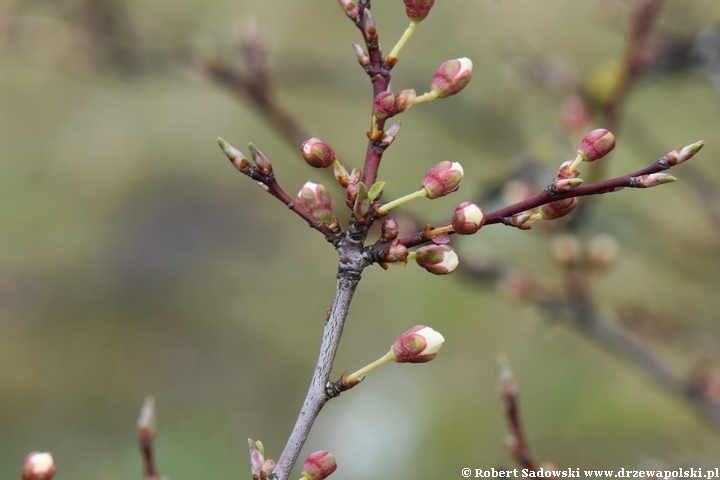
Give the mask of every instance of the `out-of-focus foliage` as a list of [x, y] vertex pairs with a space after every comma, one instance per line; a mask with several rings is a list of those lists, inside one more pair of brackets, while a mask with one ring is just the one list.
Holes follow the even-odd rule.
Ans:
[[[252, 140], [272, 161], [281, 184], [292, 193], [307, 180], [328, 182], [248, 107], [194, 71], [192, 58], [218, 55], [232, 62], [241, 30], [254, 21], [268, 38], [279, 100], [314, 134], [329, 142], [347, 166], [361, 166], [369, 121], [370, 87], [349, 46], [360, 37], [333, 0], [282, 1], [12, 0], [0, 6], [0, 478], [16, 478], [24, 455], [35, 449], [54, 452], [59, 478], [113, 480], [141, 476], [133, 428], [144, 395], [156, 396], [158, 413], [157, 462], [172, 480], [247, 476], [246, 437], [263, 440], [268, 455], [277, 459], [297, 414], [313, 367], [326, 310], [332, 300], [337, 256], [320, 236], [232, 168], [214, 143], [219, 135], [239, 145]], [[501, 292], [468, 283], [460, 274], [439, 279], [410, 264], [406, 269], [367, 270], [353, 305], [335, 371], [354, 370], [383, 354], [398, 334], [421, 322], [439, 330], [448, 340], [438, 358], [426, 366], [389, 365], [327, 406], [309, 440], [307, 450], [328, 449], [337, 457], [339, 468], [332, 478], [459, 478], [460, 469], [512, 465], [501, 440], [506, 432], [495, 386], [495, 357], [507, 352], [519, 383], [530, 444], [538, 460], [552, 460], [561, 468], [632, 468], [656, 461], [671, 463], [719, 458], [717, 433], [635, 371]], [[473, 81], [459, 96], [413, 108], [402, 115], [403, 128], [385, 158], [380, 177], [395, 196], [416, 189], [427, 168], [445, 158], [463, 163], [466, 179], [458, 193], [436, 201], [417, 202], [406, 209], [424, 222], [438, 222], [509, 172], [519, 157], [533, 151], [551, 167], [568, 158], [576, 139], [565, 140], [559, 114], [560, 97], [536, 86], [516, 63], [547, 56], [569, 65], [568, 74], [587, 81], [593, 68], [622, 54], [624, 2], [592, 0], [439, 1], [403, 51], [393, 76], [393, 89], [425, 89], [438, 64], [465, 55], [474, 61]], [[688, 370], [701, 356], [717, 363], [720, 337], [720, 236], [677, 168], [678, 183], [643, 192], [626, 191], [601, 199], [590, 232], [615, 235], [621, 247], [618, 264], [597, 282], [598, 302], [609, 309], [644, 304], [674, 325], [653, 345], [678, 371]], [[708, 145], [692, 162], [706, 178], [720, 186], [720, 102], [707, 68], [695, 64], [682, 70], [661, 68], [634, 85], [608, 174], [637, 169], [670, 150], [703, 138]], [[495, 260], [532, 272], [550, 284], [559, 281], [549, 256], [547, 233], [493, 226], [458, 242], [461, 263], [488, 249]], [[720, 5], [710, 0], [669, 1], [658, 22], [659, 28], [687, 41], [720, 22]], [[401, 0], [373, 5], [382, 44], [389, 49], [407, 25]]]

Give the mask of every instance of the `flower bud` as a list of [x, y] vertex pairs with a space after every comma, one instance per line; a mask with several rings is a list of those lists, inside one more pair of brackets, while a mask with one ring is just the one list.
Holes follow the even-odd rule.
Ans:
[[332, 204], [330, 195], [326, 188], [322, 185], [307, 181], [298, 194], [297, 201], [308, 211], [314, 215], [317, 219], [326, 224], [332, 223]]
[[356, 55], [359, 64], [364, 68], [368, 67], [372, 64], [368, 55], [358, 43], [352, 42], [353, 49]]
[[677, 180], [674, 176], [666, 173], [654, 173], [652, 174], [644, 175], [636, 177], [632, 177], [630, 180], [630, 186], [636, 188], [648, 188], [667, 183], [673, 182]]
[[455, 270], [459, 263], [457, 255], [453, 249], [446, 245], [429, 245], [418, 249], [415, 253], [415, 259], [418, 264], [431, 273], [438, 275], [443, 275], [448, 274]]
[[586, 135], [581, 142], [578, 148], [578, 155], [581, 156], [583, 161], [588, 162], [592, 162], [603, 157], [615, 148], [615, 139], [612, 133], [606, 129], [596, 129]]
[[264, 456], [264, 450], [262, 442], [248, 439], [250, 458], [251, 472], [253, 479], [260, 478], [261, 472], [265, 461]]
[[406, 8], [406, 13], [409, 18], [413, 21], [418, 22], [424, 20], [427, 16], [434, 3], [434, 0], [404, 0]]
[[270, 174], [273, 170], [270, 162], [264, 154], [260, 151], [251, 143], [249, 143], [248, 146], [251, 156], [257, 167], [260, 171], [266, 174]]
[[401, 124], [402, 123], [398, 122], [393, 124], [385, 131], [380, 143], [381, 147], [386, 148], [390, 146], [394, 142], [395, 138], [399, 132]]
[[393, 242], [384, 252], [385, 256], [385, 262], [390, 263], [399, 263], [404, 266], [407, 262], [408, 252], [407, 248], [403, 245], [397, 242]]
[[137, 423], [137, 427], [138, 437], [140, 441], [144, 441], [153, 440], [155, 433], [155, 401], [152, 396], [148, 396], [145, 400], [140, 413]]
[[417, 96], [414, 89], [407, 89], [401, 91], [396, 97], [398, 108], [398, 113], [402, 112], [411, 107], [413, 104]]
[[703, 140], [699, 141], [668, 153], [667, 155], [660, 160], [660, 163], [668, 167], [674, 166], [690, 159], [706, 144]]
[[399, 233], [399, 229], [397, 221], [393, 218], [387, 218], [383, 223], [381, 229], [381, 239], [386, 242], [390, 242], [394, 240], [398, 237]]
[[472, 61], [464, 56], [463, 58], [446, 61], [439, 68], [433, 78], [430, 85], [437, 98], [444, 98], [455, 94], [461, 91], [469, 82], [471, 78], [472, 66]]
[[463, 167], [457, 162], [444, 161], [437, 164], [430, 169], [421, 183], [421, 185], [425, 190], [427, 198], [432, 199], [438, 198], [452, 193], [458, 189], [463, 177]]
[[384, 91], [377, 95], [373, 102], [372, 112], [375, 117], [381, 120], [394, 116], [398, 110], [398, 104], [395, 95], [390, 91]]
[[577, 207], [577, 198], [570, 198], [549, 203], [544, 205], [538, 209], [544, 220], [552, 220], [563, 217], [572, 212]]
[[412, 328], [400, 336], [391, 346], [391, 352], [393, 359], [396, 363], [425, 363], [436, 357], [437, 353], [445, 339], [440, 333], [429, 327], [420, 325]]
[[326, 168], [332, 166], [336, 159], [335, 152], [329, 144], [317, 138], [313, 137], [305, 141], [302, 145], [302, 155], [306, 162], [311, 166], [315, 168]]
[[54, 459], [51, 453], [47, 452], [38, 452], [37, 451], [29, 454], [25, 459], [22, 466], [21, 476], [22, 480], [50, 480], [53, 476], [56, 469]]
[[456, 208], [452, 218], [452, 227], [457, 234], [464, 235], [468, 235], [476, 233], [481, 228], [485, 221], [485, 217], [480, 207], [470, 202], [463, 202]]
[[335, 457], [327, 451], [317, 451], [310, 454], [305, 461], [302, 470], [302, 480], [323, 480], [333, 473], [337, 468]]

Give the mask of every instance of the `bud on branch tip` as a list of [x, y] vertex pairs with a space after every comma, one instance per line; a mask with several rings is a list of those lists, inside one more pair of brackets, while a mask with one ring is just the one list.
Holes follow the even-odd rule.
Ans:
[[329, 451], [317, 451], [310, 454], [305, 461], [302, 470], [302, 476], [301, 480], [324, 480], [334, 472], [337, 468], [335, 457]]
[[613, 135], [609, 130], [600, 128], [592, 131], [585, 136], [578, 147], [577, 156], [569, 168], [572, 173], [581, 162], [592, 162], [605, 156], [615, 148], [615, 139]]
[[394, 200], [378, 208], [380, 213], [387, 213], [389, 210], [412, 200], [425, 197], [431, 199], [438, 198], [447, 195], [456, 191], [462, 181], [464, 173], [462, 166], [458, 162], [443, 161], [432, 167], [428, 172], [421, 183], [421, 189], [417, 191]]
[[37, 451], [29, 454], [25, 459], [22, 466], [21, 476], [22, 480], [50, 480], [53, 476], [56, 469], [54, 459], [51, 453], [47, 452], [38, 452]]

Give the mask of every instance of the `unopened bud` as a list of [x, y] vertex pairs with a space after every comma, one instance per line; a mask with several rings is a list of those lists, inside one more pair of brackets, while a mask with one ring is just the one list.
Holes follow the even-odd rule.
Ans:
[[25, 459], [22, 466], [21, 476], [22, 480], [50, 480], [53, 476], [56, 469], [54, 459], [51, 453], [47, 452], [38, 452], [37, 451], [29, 454]]
[[371, 13], [370, 9], [366, 8], [363, 13], [363, 20], [362, 25], [365, 36], [368, 43], [372, 43], [377, 41], [378, 36], [374, 20]]
[[369, 212], [370, 204], [370, 200], [368, 195], [368, 191], [366, 187], [362, 181], [357, 184], [358, 190], [353, 207], [353, 213], [356, 219], [360, 220], [366, 218]]
[[562, 179], [557, 179], [553, 181], [550, 187], [553, 194], [563, 193], [573, 189], [583, 184], [583, 180], [579, 178], [566, 178]]
[[399, 132], [400, 128], [400, 121], [391, 125], [391, 127], [386, 130], [382, 138], [381, 143], [381, 147], [385, 148], [389, 147], [394, 141], [396, 136]]
[[654, 173], [652, 174], [644, 175], [636, 177], [632, 177], [630, 180], [630, 186], [636, 188], [648, 188], [667, 183], [673, 182], [677, 180], [674, 176], [666, 173]]
[[317, 451], [310, 454], [305, 461], [302, 470], [302, 480], [323, 480], [333, 473], [337, 468], [335, 457], [327, 451]]
[[309, 212], [313, 214], [317, 219], [324, 223], [329, 225], [332, 221], [332, 202], [328, 190], [322, 185], [307, 181], [298, 194], [297, 201]]
[[690, 159], [705, 145], [705, 142], [701, 140], [671, 152], [661, 159], [660, 163], [668, 167], [674, 166]]
[[260, 478], [264, 479], [269, 477], [273, 472], [276, 466], [276, 462], [273, 459], [269, 458], [264, 461], [260, 470]]
[[462, 202], [455, 210], [452, 219], [452, 227], [457, 234], [464, 235], [468, 235], [476, 233], [481, 228], [485, 221], [485, 217], [480, 207], [470, 202]]
[[314, 137], [307, 140], [303, 143], [301, 148], [303, 157], [308, 164], [315, 168], [326, 168], [332, 166], [336, 159], [336, 156], [334, 151], [330, 145], [319, 139]]
[[341, 6], [345, 12], [348, 17], [354, 20], [358, 18], [359, 14], [359, 10], [354, 2], [350, 0], [338, 0]]
[[417, 95], [414, 89], [407, 89], [401, 91], [396, 97], [398, 109], [398, 113], [402, 112], [406, 110], [412, 106], [414, 102]]
[[567, 268], [576, 265], [579, 261], [582, 255], [582, 246], [577, 236], [570, 234], [565, 234], [554, 237], [550, 246], [553, 259], [562, 267]]
[[390, 242], [394, 240], [398, 237], [399, 233], [399, 228], [397, 222], [394, 218], [388, 218], [383, 222], [381, 230], [381, 238], [386, 242]]
[[398, 110], [398, 106], [395, 95], [390, 91], [384, 91], [376, 96], [373, 102], [372, 112], [375, 117], [381, 120], [394, 116]]
[[250, 165], [244, 155], [235, 146], [230, 143], [219, 137], [218, 136], [217, 142], [223, 152], [226, 156], [233, 164], [238, 170], [242, 171]]
[[603, 270], [611, 266], [617, 258], [619, 248], [616, 240], [611, 235], [599, 235], [590, 240], [588, 247], [588, 257], [590, 264], [598, 269]]
[[346, 205], [352, 209], [355, 203], [358, 194], [359, 188], [357, 183], [351, 183], [347, 185], [346, 192]]
[[396, 363], [425, 363], [433, 359], [436, 355], [445, 339], [440, 333], [429, 327], [420, 325], [422, 326], [416, 326], [404, 333], [394, 342], [391, 348], [391, 352], [393, 359]]
[[445, 275], [451, 273], [456, 269], [459, 263], [458, 257], [455, 251], [450, 247], [446, 245], [429, 245], [418, 249], [414, 254], [416, 262], [422, 267], [431, 273], [438, 275]]
[[138, 419], [137, 424], [138, 437], [140, 441], [144, 441], [153, 440], [155, 433], [155, 402], [153, 396], [148, 396], [145, 400]]
[[577, 207], [577, 198], [570, 198], [546, 204], [540, 207], [539, 211], [543, 219], [548, 220], [552, 220], [563, 217], [572, 212]]
[[267, 174], [272, 173], [272, 166], [270, 162], [263, 153], [258, 150], [252, 143], [248, 143], [248, 147], [250, 150], [251, 156], [260, 171]]
[[251, 439], [248, 439], [248, 442], [250, 458], [251, 473], [253, 478], [253, 480], [261, 478], [261, 473], [264, 462], [264, 449], [262, 443], [259, 441], [255, 441]]
[[426, 197], [430, 199], [438, 198], [454, 192], [458, 189], [463, 177], [463, 168], [458, 162], [443, 161], [432, 167], [426, 175], [421, 184], [426, 193]]
[[406, 8], [406, 13], [409, 18], [414, 21], [418, 22], [424, 20], [427, 16], [434, 3], [434, 0], [404, 0]]
[[603, 157], [615, 148], [615, 139], [612, 133], [606, 129], [597, 129], [592, 131], [583, 138], [578, 148], [578, 155], [581, 156], [583, 161], [588, 162], [592, 162]]
[[357, 57], [359, 63], [364, 69], [372, 64], [368, 55], [358, 43], [352, 42], [353, 49]]
[[458, 59], [450, 60], [443, 63], [438, 69], [431, 82], [431, 90], [436, 94], [437, 98], [444, 98], [455, 94], [461, 91], [470, 81], [472, 72], [472, 61], [466, 57]]
[[393, 243], [385, 252], [385, 262], [390, 263], [400, 263], [405, 264], [407, 260], [409, 254], [407, 248], [403, 245], [394, 241]]

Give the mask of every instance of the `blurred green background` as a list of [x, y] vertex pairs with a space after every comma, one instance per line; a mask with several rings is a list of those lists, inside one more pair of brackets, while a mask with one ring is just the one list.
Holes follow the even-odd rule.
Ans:
[[[218, 135], [239, 145], [252, 141], [271, 159], [282, 186], [292, 194], [307, 180], [329, 182], [322, 172], [308, 168], [299, 155], [253, 109], [200, 74], [192, 65], [194, 56], [217, 56], [235, 62], [239, 34], [253, 22], [267, 38], [278, 100], [314, 134], [331, 143], [347, 166], [362, 166], [371, 89], [349, 46], [361, 37], [334, 1], [133, 0], [112, 2], [4, 0], [0, 12], [0, 478], [17, 478], [22, 458], [33, 449], [55, 453], [59, 479], [125, 479], [142, 477], [134, 426], [144, 396], [154, 394], [158, 410], [157, 459], [161, 473], [173, 479], [249, 478], [246, 437], [263, 440], [268, 454], [277, 459], [297, 415], [313, 368], [326, 310], [333, 298], [336, 255], [320, 236], [231, 167], [214, 142]], [[460, 478], [460, 469], [514, 466], [503, 444], [506, 429], [494, 379], [497, 353], [508, 354], [520, 387], [524, 420], [535, 457], [565, 468], [636, 468], [643, 465], [710, 464], [720, 461], [719, 431], [630, 367], [503, 292], [469, 282], [461, 275], [437, 278], [412, 265], [403, 268], [367, 269], [350, 314], [333, 377], [379, 358], [398, 335], [415, 324], [429, 324], [444, 334], [446, 343], [437, 359], [424, 366], [390, 365], [369, 376], [360, 387], [327, 404], [303, 452], [327, 448], [338, 457], [337, 479]], [[402, 115], [403, 129], [387, 154], [380, 175], [394, 195], [413, 190], [429, 167], [446, 158], [462, 163], [467, 177], [459, 193], [447, 198], [410, 204], [406, 210], [424, 222], [442, 222], [460, 201], [469, 200], [507, 175], [517, 157], [540, 150], [551, 167], [570, 156], [551, 139], [564, 135], [558, 110], [562, 96], [539, 88], [514, 64], [541, 57], [564, 58], [572, 75], [585, 79], [596, 66], [623, 53], [625, 2], [593, 0], [439, 0], [402, 54], [393, 76], [392, 89], [414, 88], [421, 94], [440, 62], [465, 55], [474, 61], [473, 81], [461, 95], [411, 109]], [[596, 282], [597, 303], [607, 311], [640, 304], [676, 322], [678, 334], [651, 347], [680, 372], [687, 371], [701, 356], [717, 364], [720, 333], [720, 236], [678, 167], [672, 171], [680, 182], [647, 191], [625, 191], [602, 198], [588, 232], [612, 234], [621, 246], [617, 264]], [[720, 183], [720, 98], [703, 66], [646, 76], [634, 86], [608, 174], [621, 174], [640, 168], [667, 151], [704, 138], [708, 145], [692, 163], [705, 178]], [[494, 226], [472, 238], [453, 240], [462, 261], [484, 250], [497, 262], [534, 274], [550, 287], [561, 281], [548, 252], [549, 234]], [[720, 5], [713, 0], [669, 1], [657, 22], [662, 31], [688, 39], [720, 21]], [[389, 49], [407, 25], [401, 0], [373, 5], [382, 45]], [[95, 17], [97, 5], [112, 5], [114, 23]]]

